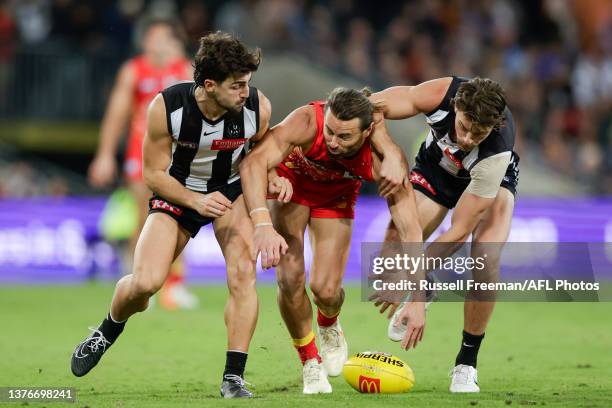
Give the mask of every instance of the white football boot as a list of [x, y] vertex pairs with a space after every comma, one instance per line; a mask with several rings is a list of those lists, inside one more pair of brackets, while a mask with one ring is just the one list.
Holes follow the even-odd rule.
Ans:
[[328, 375], [333, 377], [338, 376], [342, 373], [343, 367], [348, 358], [348, 345], [338, 319], [333, 325], [326, 327], [318, 327], [318, 331], [320, 342], [320, 354], [325, 368]]
[[325, 368], [316, 358], [305, 361], [303, 368], [303, 393], [308, 394], [331, 393], [332, 389], [331, 385], [328, 380]]
[[480, 389], [477, 382], [477, 370], [472, 366], [460, 364], [454, 367], [450, 374], [451, 378], [451, 384], [449, 389], [451, 393], [479, 393]]

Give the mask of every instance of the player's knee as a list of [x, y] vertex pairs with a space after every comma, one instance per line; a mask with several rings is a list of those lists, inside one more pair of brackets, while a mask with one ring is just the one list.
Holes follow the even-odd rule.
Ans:
[[240, 259], [238, 260], [228, 262], [227, 268], [228, 278], [228, 288], [231, 296], [244, 296], [255, 292], [256, 278], [255, 264], [249, 259]]
[[485, 242], [479, 237], [473, 241], [472, 248], [472, 258], [479, 262], [473, 267], [473, 273], [476, 279], [488, 282], [497, 282], [499, 275], [499, 269], [502, 251], [504, 243], [498, 242]]
[[280, 266], [286, 268], [297, 268], [300, 270], [304, 270], [304, 260], [303, 243], [299, 243], [292, 240], [287, 240], [287, 242], [289, 249], [286, 254], [282, 255], [280, 258]]
[[230, 296], [239, 298], [243, 298], [246, 296], [256, 293], [255, 288], [255, 278], [251, 279], [235, 279], [228, 281], [228, 287]]
[[[282, 295], [286, 297], [292, 297], [296, 296], [301, 295], [304, 290], [305, 284], [305, 273], [294, 273], [296, 272], [288, 274], [284, 273], [279, 273], [277, 280], [279, 290]], [[287, 269], [291, 271], [293, 269]]]
[[315, 299], [315, 303], [319, 304], [328, 305], [332, 305], [336, 304], [339, 300], [341, 295], [341, 288], [337, 287], [327, 284], [323, 284], [311, 283], [310, 288], [312, 292]]
[[133, 276], [132, 274], [127, 274], [117, 281], [116, 286], [116, 290], [120, 290], [125, 291], [124, 287], [125, 288], [129, 290]]
[[154, 295], [162, 286], [163, 282], [157, 282], [153, 279], [149, 277], [134, 275], [131, 286], [130, 291], [130, 298], [135, 299], [147, 299]]

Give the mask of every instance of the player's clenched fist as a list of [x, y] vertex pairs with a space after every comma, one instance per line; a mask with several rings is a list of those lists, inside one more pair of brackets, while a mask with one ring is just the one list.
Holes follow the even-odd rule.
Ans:
[[232, 208], [232, 202], [221, 193], [217, 191], [209, 194], [201, 195], [195, 202], [194, 209], [203, 216], [207, 217], [216, 218], [224, 215], [227, 210]]
[[380, 173], [380, 178], [378, 191], [380, 196], [387, 198], [391, 196], [408, 183], [407, 170], [406, 166], [401, 162], [395, 162], [391, 160], [383, 160], [381, 164]]
[[252, 260], [256, 261], [259, 253], [261, 253], [261, 266], [265, 269], [278, 265], [280, 260], [280, 256], [286, 254], [288, 247], [287, 243], [281, 235], [276, 232], [272, 225], [261, 225], [255, 224], [254, 238], [253, 239]]
[[268, 188], [268, 194], [272, 196], [277, 196], [277, 201], [285, 203], [289, 202], [292, 196], [293, 192], [293, 187], [291, 183], [288, 178], [282, 177], [277, 177], [269, 181]]

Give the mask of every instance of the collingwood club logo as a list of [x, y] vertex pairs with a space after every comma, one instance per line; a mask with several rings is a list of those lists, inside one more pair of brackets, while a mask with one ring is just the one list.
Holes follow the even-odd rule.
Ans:
[[227, 132], [230, 137], [235, 137], [240, 135], [240, 128], [238, 124], [236, 123], [232, 123], [228, 128]]

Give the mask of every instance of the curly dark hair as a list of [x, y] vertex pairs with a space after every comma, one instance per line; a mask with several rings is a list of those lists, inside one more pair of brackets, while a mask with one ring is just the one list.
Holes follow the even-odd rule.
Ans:
[[235, 36], [219, 31], [208, 34], [200, 39], [200, 45], [194, 60], [194, 80], [197, 86], [203, 86], [205, 80], [208, 79], [218, 82], [222, 82], [232, 74], [245, 74], [257, 71], [259, 65], [261, 60], [261, 52], [258, 47], [252, 52]]
[[506, 107], [506, 102], [505, 93], [500, 84], [490, 79], [485, 78], [476, 77], [459, 85], [459, 87], [454, 97], [451, 101], [451, 106], [456, 108], [461, 111], [478, 127], [492, 127], [498, 130], [504, 123], [504, 111]]
[[341, 87], [336, 87], [330, 94], [327, 99], [326, 105], [337, 118], [344, 121], [356, 118], [360, 118], [360, 129], [363, 131], [369, 127], [373, 120], [374, 107], [368, 98], [371, 94], [371, 90], [367, 88], [359, 90]]

